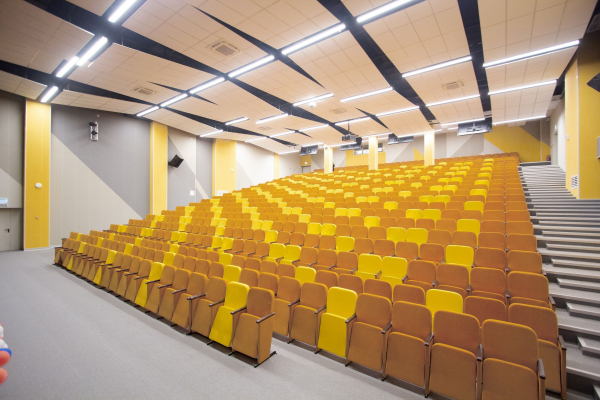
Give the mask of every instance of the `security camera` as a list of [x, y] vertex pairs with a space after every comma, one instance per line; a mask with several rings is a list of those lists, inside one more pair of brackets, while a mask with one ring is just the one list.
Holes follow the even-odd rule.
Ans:
[[98, 141], [99, 139], [99, 129], [97, 120], [92, 122], [89, 122], [90, 130], [90, 140], [93, 141]]
[[310, 109], [316, 108], [317, 106], [316, 102], [310, 102], [308, 105]]

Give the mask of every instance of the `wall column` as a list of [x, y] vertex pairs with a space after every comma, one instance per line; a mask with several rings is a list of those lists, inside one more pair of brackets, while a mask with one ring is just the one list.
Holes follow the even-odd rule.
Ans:
[[571, 178], [575, 175], [579, 175], [579, 95], [577, 67], [578, 61], [575, 57], [567, 68], [565, 75], [565, 109], [566, 131], [565, 139], [566, 157], [566, 186], [576, 198], [579, 198], [579, 187], [571, 188]]
[[227, 140], [213, 139], [213, 196], [217, 196], [219, 191], [230, 193], [236, 190], [236, 149], [236, 142]]
[[369, 147], [369, 170], [377, 170], [378, 168], [378, 140], [377, 136], [370, 136], [368, 141]]
[[274, 179], [279, 179], [280, 175], [280, 155], [277, 153], [275, 153], [274, 156]]
[[324, 150], [324, 173], [327, 174], [333, 172], [333, 149], [325, 145]]
[[[25, 114], [25, 138], [24, 142], [25, 152], [24, 166], [25, 171], [24, 178], [24, 249], [40, 248], [49, 246], [50, 169], [51, 116], [51, 106], [26, 99]], [[37, 183], [41, 184], [41, 188], [36, 188]]]
[[424, 135], [424, 166], [435, 165], [435, 133], [432, 129], [432, 131]]
[[156, 215], [160, 215], [162, 211], [167, 209], [167, 181], [168, 159], [168, 126], [152, 121], [150, 128], [150, 213]]

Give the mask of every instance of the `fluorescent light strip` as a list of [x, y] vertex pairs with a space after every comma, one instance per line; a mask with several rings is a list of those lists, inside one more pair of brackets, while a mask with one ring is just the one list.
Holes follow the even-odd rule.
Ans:
[[412, 1], [414, 0], [397, 0], [388, 3], [382, 6], [376, 8], [357, 17], [356, 20], [358, 23], [362, 23], [377, 16], [392, 10]]
[[119, 7], [118, 7], [116, 11], [109, 17], [108, 21], [113, 23], [117, 21], [137, 0], [127, 0], [123, 2], [123, 4]]
[[226, 122], [225, 121], [225, 125], [231, 125], [240, 122], [248, 120], [248, 118], [246, 117], [242, 117], [240, 118]]
[[200, 135], [200, 137], [204, 137], [217, 134], [223, 132], [223, 130], [216, 130], [218, 131], [214, 131], [206, 134]]
[[388, 135], [392, 133], [393, 132], [389, 132], [381, 134], [377, 134], [362, 136], [362, 138], [374, 137], [385, 136], [390, 136]]
[[152, 112], [153, 112], [159, 109], [159, 106], [155, 106], [141, 112], [135, 115], [139, 117], [140, 117]]
[[430, 107], [444, 104], [461, 101], [480, 97], [480, 95], [479, 94], [475, 94], [477, 95], [468, 96], [460, 98], [447, 100], [443, 101], [426, 104], [426, 107]]
[[532, 120], [547, 118], [545, 117], [547, 116], [543, 115], [541, 116], [540, 116], [525, 118], [518, 119], [505, 121], [493, 123], [493, 125], [506, 124], [510, 123], [517, 122]]
[[288, 55], [301, 49], [311, 45], [328, 37], [337, 34], [347, 27], [343, 24], [339, 24], [335, 26], [322, 32], [309, 37], [297, 43], [287, 47], [280, 52], [284, 55]]
[[510, 88], [494, 91], [488, 93], [488, 95], [492, 95], [504, 93], [514, 91], [543, 86], [547, 85], [556, 84], [557, 80], [550, 80], [552, 81], [548, 81], [532, 84], [519, 87]]
[[252, 142], [256, 141], [263, 140], [267, 139], [267, 137], [262, 137], [258, 138], [249, 140], [244, 141], [246, 142]]
[[314, 102], [328, 98], [332, 97], [335, 95], [333, 93], [329, 93], [324, 95], [323, 95], [301, 101], [293, 104], [293, 106], [298, 106], [306, 104], [312, 102]]
[[466, 120], [462, 121], [458, 121], [449, 123], [441, 124], [442, 127], [456, 124], [467, 123], [481, 121], [486, 119], [484, 118], [477, 118], [479, 119]]
[[188, 95], [187, 93], [183, 93], [175, 97], [160, 104], [161, 107], [166, 107], [183, 99], [189, 96]]
[[396, 110], [385, 112], [377, 114], [375, 115], [378, 117], [386, 116], [396, 114], [412, 111], [417, 110], [420, 108], [418, 106], [414, 106], [409, 108]]
[[56, 86], [52, 86], [54, 87], [50, 88], [40, 101], [43, 103], [45, 103], [52, 98], [57, 91], [58, 91], [58, 87]]
[[208, 82], [200, 85], [190, 90], [190, 94], [194, 94], [204, 90], [216, 85], [224, 81], [224, 78], [220, 77], [220, 78], [215, 79]]
[[101, 37], [101, 38], [97, 40], [95, 44], [93, 44], [91, 48], [81, 57], [77, 63], [77, 66], [81, 66], [92, 57], [107, 43], [108, 39], [105, 37]]
[[442, 68], [445, 68], [454, 65], [470, 61], [473, 57], [469, 56], [464, 57], [433, 65], [420, 69], [415, 70], [401, 74], [403, 78], [405, 78], [419, 74], [428, 72]]
[[370, 117], [364, 117], [362, 118], [361, 118], [350, 120], [343, 121], [335, 123], [336, 126], [341, 126], [350, 123], [350, 124], [352, 123], [365, 121], [370, 119]]
[[346, 102], [362, 98], [379, 94], [391, 91], [394, 88], [390, 87], [366, 93], [346, 98], [339, 100], [342, 102]]
[[579, 45], [579, 40], [575, 40], [570, 42], [534, 51], [515, 56], [510, 57], [486, 63], [482, 64], [484, 68], [488, 68], [510, 63], [527, 59], [551, 53], [575, 46]]
[[458, 130], [458, 127], [451, 127], [453, 128], [448, 128], [448, 130]]
[[299, 152], [299, 150], [295, 150], [286, 152], [281, 153], [277, 153], [280, 155], [289, 154]]
[[63, 77], [66, 73], [70, 71], [72, 67], [76, 64], [79, 59], [79, 58], [75, 56], [76, 57], [71, 58], [71, 60], [65, 64], [63, 68], [57, 72], [56, 76], [60, 78], [61, 77]]
[[287, 131], [289, 132], [285, 132], [269, 136], [271, 138], [273, 138], [287, 135], [295, 133], [295, 131]]
[[238, 76], [258, 67], [274, 60], [274, 56], [270, 55], [270, 56], [265, 57], [240, 68], [236, 69], [227, 75], [231, 78]]
[[307, 128], [302, 129], [298, 129], [299, 131], [304, 132], [309, 131], [326, 127], [330, 126], [326, 124], [323, 124], [325, 125], [321, 125]]
[[274, 120], [286, 117], [288, 116], [288, 113], [285, 113], [278, 115], [261, 119], [256, 121], [256, 124], [259, 124]]

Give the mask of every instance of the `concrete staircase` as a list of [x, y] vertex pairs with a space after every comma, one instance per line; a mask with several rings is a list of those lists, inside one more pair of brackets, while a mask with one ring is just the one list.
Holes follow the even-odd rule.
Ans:
[[550, 293], [556, 302], [556, 312], [559, 324], [559, 332], [564, 338], [568, 348], [567, 355], [568, 388], [592, 396], [598, 396], [600, 383], [600, 200], [577, 200], [565, 187], [566, 178], [564, 172], [557, 166], [539, 163], [535, 165], [522, 164], [519, 168], [527, 202], [538, 243], [538, 249], [543, 259], [543, 270], [550, 282]]

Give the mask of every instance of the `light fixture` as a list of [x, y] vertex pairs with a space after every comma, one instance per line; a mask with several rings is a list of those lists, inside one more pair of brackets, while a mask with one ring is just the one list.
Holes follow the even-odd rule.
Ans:
[[293, 106], [298, 106], [306, 104], [312, 102], [314, 102], [328, 98], [332, 97], [335, 95], [333, 93], [330, 93], [323, 95], [300, 101], [300, 102], [293, 103]]
[[281, 133], [277, 134], [275, 134], [268, 137], [273, 138], [287, 135], [295, 133], [295, 131], [288, 131], [286, 132]]
[[179, 95], [160, 104], [161, 107], [166, 107], [183, 99], [189, 96], [188, 95], [187, 93], [183, 93]]
[[377, 114], [375, 115], [378, 117], [386, 116], [396, 114], [407, 112], [419, 109], [418, 105], [410, 108], [396, 110], [385, 112]]
[[288, 55], [301, 49], [311, 45], [328, 37], [337, 34], [343, 30], [347, 27], [343, 24], [338, 24], [338, 25], [309, 37], [297, 43], [287, 47], [280, 52], [284, 55]]
[[436, 102], [428, 104], [426, 104], [426, 107], [430, 107], [445, 104], [455, 102], [476, 98], [481, 96], [479, 94], [475, 94], [477, 95], [468, 96], [460, 98], [453, 99]]
[[107, 38], [103, 36], [95, 42], [89, 50], [81, 57], [77, 63], [77, 66], [81, 66], [87, 61], [91, 58], [106, 44], [108, 40]]
[[218, 84], [224, 81], [224, 78], [220, 77], [220, 78], [215, 79], [200, 85], [190, 90], [190, 93], [193, 94], [202, 91]]
[[531, 120], [542, 119], [547, 117], [544, 115], [541, 116], [531, 117], [518, 119], [510, 120], [499, 122], [493, 123], [493, 125], [506, 124], [516, 122], [518, 122]]
[[551, 53], [575, 46], [579, 45], [579, 40], [569, 42], [530, 52], [502, 59], [482, 64], [484, 68], [496, 67], [497, 66], [532, 58]]
[[255, 124], [259, 124], [274, 120], [288, 116], [288, 113], [285, 113], [278, 115], [261, 119], [257, 120]]
[[66, 63], [63, 68], [62, 68], [57, 72], [56, 76], [60, 78], [61, 77], [63, 77], [66, 73], [70, 71], [72, 67], [76, 64], [79, 59], [79, 57], [78, 57], [74, 56], [76, 57], [71, 58], [71, 60]]
[[108, 20], [108, 21], [113, 23], [117, 21], [137, 0], [125, 0], [120, 7], [118, 7], [116, 11], [112, 13]]
[[231, 78], [238, 76], [258, 67], [274, 60], [274, 56], [270, 55], [270, 56], [265, 57], [235, 70], [227, 75]]
[[246, 117], [243, 117], [236, 119], [226, 122], [225, 121], [225, 125], [231, 125], [240, 122], [248, 120], [248, 118]]
[[475, 122], [485, 120], [485, 117], [481, 118], [480, 118], [469, 120], [459, 121], [447, 123], [441, 124], [442, 127], [446, 126], [458, 124], [465, 123]]
[[246, 142], [252, 142], [256, 141], [263, 140], [267, 139], [267, 137], [262, 137], [258, 138], [249, 140], [244, 141]]
[[299, 152], [299, 150], [295, 150], [286, 152], [281, 153], [277, 153], [280, 155], [289, 154]]
[[471, 61], [472, 57], [470, 55], [468, 56], [456, 59], [450, 60], [446, 62], [435, 64], [424, 68], [411, 71], [402, 74], [402, 77], [405, 78], [419, 74], [424, 73], [454, 65], [466, 62]]
[[523, 86], [520, 87], [508, 88], [500, 90], [494, 91], [489, 92], [488, 95], [492, 95], [504, 93], [514, 91], [520, 90], [537, 87], [547, 85], [556, 84], [557, 80], [553, 80], [549, 81], [541, 82], [537, 83]]
[[223, 130], [217, 130], [206, 134], [200, 135], [200, 137], [204, 137], [217, 134], [223, 132]]
[[458, 127], [450, 127], [452, 128], [448, 128], [448, 130], [458, 130]]
[[349, 120], [339, 122], [335, 123], [335, 125], [340, 126], [345, 124], [365, 121], [370, 119], [370, 117], [363, 117], [361, 118], [360, 118]]
[[379, 94], [387, 92], [393, 90], [393, 87], [390, 87], [366, 93], [346, 98], [339, 100], [342, 102], [346, 102], [362, 98]]
[[385, 13], [401, 6], [414, 0], [396, 0], [383, 5], [361, 15], [356, 18], [357, 23], [362, 23], [384, 13]]
[[362, 136], [363, 140], [365, 138], [371, 137], [388, 136], [393, 132], [388, 132], [386, 133], [378, 134], [374, 134], [370, 135]]
[[323, 124], [325, 125], [321, 125], [307, 128], [302, 129], [298, 129], [299, 131], [304, 132], [313, 130], [322, 128], [330, 126], [327, 124]]
[[58, 90], [58, 87], [56, 86], [52, 86], [42, 98], [40, 101], [43, 103], [45, 103], [51, 99], [55, 94]]
[[153, 112], [159, 109], [159, 107], [158, 106], [154, 106], [141, 112], [135, 115], [139, 117], [140, 117], [152, 112]]

